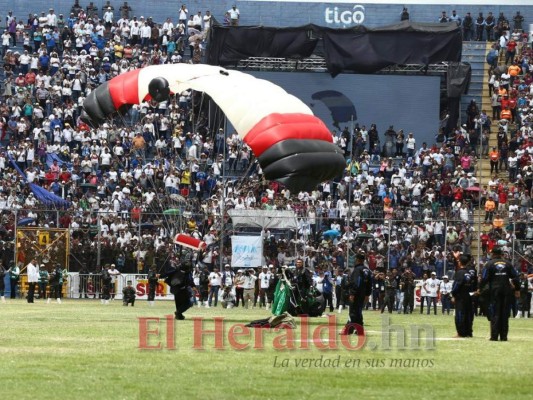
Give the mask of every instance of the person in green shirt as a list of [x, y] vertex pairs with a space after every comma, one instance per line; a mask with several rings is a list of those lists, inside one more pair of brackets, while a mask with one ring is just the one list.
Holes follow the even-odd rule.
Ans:
[[49, 275], [48, 271], [44, 268], [39, 269], [39, 283], [38, 281], [39, 287], [39, 298], [42, 299], [46, 299], [47, 286], [49, 281]]
[[52, 271], [49, 278], [50, 284], [50, 296], [47, 302], [49, 303], [51, 298], [56, 297], [57, 303], [61, 303], [61, 293], [63, 281], [63, 275], [61, 265], [58, 263]]

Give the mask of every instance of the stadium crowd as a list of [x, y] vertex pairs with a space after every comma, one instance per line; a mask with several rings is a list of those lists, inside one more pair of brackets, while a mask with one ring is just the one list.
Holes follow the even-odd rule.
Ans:
[[[482, 263], [493, 246], [503, 246], [508, 253], [520, 252], [520, 269], [530, 271], [533, 252], [532, 184], [533, 180], [533, 103], [532, 52], [527, 46], [515, 47], [507, 58], [512, 37], [506, 42], [505, 66], [497, 57], [491, 72], [491, 88], [494, 92], [492, 119], [498, 119], [497, 131], [491, 130], [491, 118], [473, 102], [467, 110], [467, 121], [449, 135], [437, 131], [434, 143], [417, 143], [416, 133], [376, 125], [347, 127], [332, 135], [345, 154], [348, 166], [340, 179], [324, 183], [312, 192], [291, 193], [278, 183], [265, 181], [253, 155], [236, 133], [223, 131], [223, 118], [209, 119], [202, 93], [181, 92], [168, 102], [154, 103], [147, 101], [94, 130], [79, 119], [84, 98], [97, 86], [123, 72], [148, 65], [185, 62], [200, 63], [211, 21], [209, 12], [192, 16], [182, 7], [176, 24], [170, 16], [164, 23], [130, 15], [131, 9], [124, 2], [118, 19], [108, 5], [102, 17], [90, 9], [83, 10], [76, 1], [68, 18], [53, 12], [30, 15], [25, 23], [8, 13], [2, 40], [4, 79], [1, 102], [0, 194], [2, 262], [6, 270], [12, 265], [15, 228], [23, 219], [31, 226], [58, 227], [71, 229], [70, 271], [99, 272], [102, 266], [113, 263], [121, 273], [148, 272], [149, 267], [173, 261], [174, 254], [173, 234], [183, 230], [207, 242], [208, 248], [197, 261], [209, 271], [231, 262], [230, 232], [235, 232], [225, 211], [232, 209], [292, 210], [298, 215], [299, 228], [291, 231], [267, 231], [265, 237], [265, 265], [288, 265], [300, 256], [319, 278], [322, 271], [334, 274], [353, 264], [356, 252], [364, 249], [370, 269], [378, 273], [411, 270], [415, 279], [435, 272], [439, 278], [453, 272], [460, 252], [470, 254], [479, 232], [473, 216], [482, 211], [490, 228], [481, 234]], [[69, 207], [42, 204], [26, 183], [35, 183], [69, 202]], [[478, 183], [476, 171], [482, 159], [490, 159], [492, 177], [486, 186]], [[226, 24], [238, 25], [238, 13], [228, 13]], [[489, 149], [490, 135], [498, 136], [498, 147]], [[11, 159], [26, 176], [26, 182], [13, 165]]]

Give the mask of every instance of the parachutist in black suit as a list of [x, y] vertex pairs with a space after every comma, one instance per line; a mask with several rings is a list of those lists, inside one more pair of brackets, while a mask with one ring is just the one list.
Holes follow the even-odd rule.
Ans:
[[308, 269], [304, 267], [304, 263], [302, 259], [298, 259], [296, 262], [296, 272], [293, 279], [293, 283], [296, 285], [299, 290], [301, 297], [304, 298], [306, 297], [313, 283], [313, 281], [311, 273]]
[[165, 278], [165, 282], [171, 287], [171, 292], [174, 296], [176, 309], [175, 316], [176, 320], [185, 320], [184, 312], [192, 306], [192, 298], [194, 295], [192, 288], [195, 286], [192, 274], [192, 257], [188, 255], [181, 259], [179, 264], [168, 267], [160, 276], [161, 278]]

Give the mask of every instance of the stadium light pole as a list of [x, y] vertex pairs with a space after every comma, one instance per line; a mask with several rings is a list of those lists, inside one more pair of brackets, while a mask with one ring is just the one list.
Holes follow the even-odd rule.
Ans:
[[13, 260], [15, 266], [17, 263], [17, 242], [18, 228], [17, 230], [18, 224], [18, 209], [14, 209], [13, 211], [14, 215], [14, 232], [13, 251]]
[[101, 219], [101, 215], [100, 211], [97, 211], [97, 263], [98, 267], [101, 267]]
[[348, 232], [346, 243], [346, 263], [347, 267], [349, 267], [351, 240], [350, 240], [352, 235], [351, 228], [351, 214], [352, 206], [351, 202], [352, 196], [352, 175], [353, 153], [353, 146], [354, 124], [354, 115], [351, 116], [350, 137], [349, 141], [350, 145], [350, 162], [348, 174], [348, 203], [347, 222]]
[[226, 161], [227, 134], [227, 118], [228, 117], [224, 116], [224, 137], [223, 150], [222, 173], [222, 190], [220, 210], [221, 214], [221, 223], [220, 233], [219, 258], [219, 265], [221, 271], [223, 267], [223, 253], [224, 245], [223, 247], [224, 229], [225, 197]]
[[479, 274], [480, 270], [481, 252], [481, 221], [482, 217], [481, 202], [481, 184], [483, 172], [482, 165], [483, 167], [483, 156], [482, 152], [483, 150], [482, 146], [483, 140], [483, 127], [480, 120], [479, 122], [480, 124], [479, 130], [480, 128], [479, 143], [479, 158], [478, 156], [479, 164], [479, 181], [478, 186], [479, 184], [478, 199], [478, 230], [477, 237], [478, 235], [477, 242], [477, 261], [476, 270]]

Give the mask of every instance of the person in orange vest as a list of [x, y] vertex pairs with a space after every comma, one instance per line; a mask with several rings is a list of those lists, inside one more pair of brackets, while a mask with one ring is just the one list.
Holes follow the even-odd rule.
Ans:
[[486, 201], [485, 204], [485, 223], [491, 223], [493, 219], [494, 213], [494, 211], [496, 207], [495, 203], [493, 199], [489, 197]]
[[508, 121], [511, 121], [512, 119], [512, 113], [508, 106], [506, 108], [502, 107], [502, 110], [500, 114], [500, 119], [504, 119]]
[[510, 85], [512, 88], [515, 79], [521, 73], [521, 69], [517, 64], [517, 63], [513, 61], [511, 65], [508, 69], [508, 73], [510, 76]]
[[501, 232], [503, 228], [504, 224], [504, 220], [501, 216], [500, 214], [496, 214], [496, 215], [493, 221], [493, 229]]
[[500, 154], [496, 147], [493, 147], [491, 152], [489, 154], [491, 170], [491, 176], [494, 172], [498, 173], [499, 171], [499, 165]]

